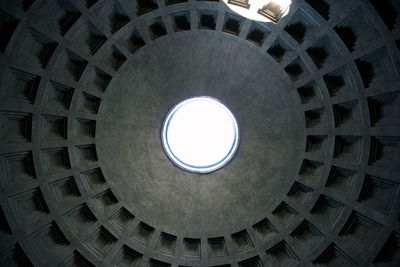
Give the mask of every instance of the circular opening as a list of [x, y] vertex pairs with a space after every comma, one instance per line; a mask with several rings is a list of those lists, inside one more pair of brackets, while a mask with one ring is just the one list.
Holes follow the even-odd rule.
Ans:
[[175, 165], [187, 171], [201, 173], [208, 173], [221, 168], [232, 158], [236, 151], [238, 145], [239, 137], [238, 125], [233, 115], [227, 107], [219, 101], [210, 97], [195, 97], [183, 101], [173, 107], [165, 119], [162, 129], [162, 141], [163, 147], [167, 155]]

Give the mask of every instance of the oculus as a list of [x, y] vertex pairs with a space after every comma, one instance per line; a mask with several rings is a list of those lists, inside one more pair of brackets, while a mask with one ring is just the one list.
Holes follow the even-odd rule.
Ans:
[[218, 100], [210, 97], [202, 96], [187, 99], [177, 104], [170, 110], [165, 119], [162, 128], [161, 137], [164, 150], [169, 159], [177, 166], [189, 172], [202, 173], [209, 173], [217, 170], [221, 168], [231, 160], [237, 149], [239, 141], [239, 132], [236, 120], [230, 110], [222, 103]]

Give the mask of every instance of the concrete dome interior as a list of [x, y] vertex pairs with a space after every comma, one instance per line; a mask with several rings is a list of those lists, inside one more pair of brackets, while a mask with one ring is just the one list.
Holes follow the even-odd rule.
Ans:
[[[278, 24], [252, 21], [233, 13], [222, 0], [0, 0], [0, 266], [234, 266], [400, 266], [400, 2], [395, 0], [294, 0], [289, 12]], [[164, 153], [160, 133], [165, 116], [176, 103], [194, 96], [209, 96], [225, 102], [240, 126], [240, 143], [235, 156], [225, 167], [208, 174], [189, 173], [175, 166]]]

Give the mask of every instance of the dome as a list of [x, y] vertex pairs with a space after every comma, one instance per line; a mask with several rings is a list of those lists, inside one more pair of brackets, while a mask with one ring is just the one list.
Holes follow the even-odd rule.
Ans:
[[[0, 266], [144, 266], [203, 267], [232, 266], [399, 266], [400, 258], [400, 77], [400, 3], [394, 0], [295, 0], [278, 21], [260, 21], [242, 17], [221, 0], [24, 0], [0, 2]], [[229, 155], [224, 154], [208, 172], [188, 170], [178, 164], [165, 147], [173, 146], [163, 134], [174, 110], [182, 101], [199, 98], [214, 99], [227, 110], [233, 132], [217, 142], [227, 144]], [[214, 109], [207, 107], [202, 110], [213, 111], [208, 120], [217, 117]], [[213, 135], [222, 134], [219, 127]], [[242, 3], [246, 0], [228, 0]], [[223, 125], [219, 120], [214, 127]]]

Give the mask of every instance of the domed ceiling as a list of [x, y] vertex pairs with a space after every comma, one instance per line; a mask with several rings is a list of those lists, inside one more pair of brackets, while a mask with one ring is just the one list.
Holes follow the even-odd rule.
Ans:
[[[393, 0], [294, 0], [288, 13], [278, 24], [248, 20], [231, 11], [223, 1], [213, 0], [0, 0], [0, 266], [349, 266], [399, 266], [400, 256], [400, 82], [399, 78], [400, 62], [400, 2]], [[161, 141], [161, 130], [165, 117], [174, 105], [193, 96], [209, 96], [222, 101], [236, 117], [240, 133], [240, 143], [236, 154], [226, 166], [212, 173], [198, 174], [182, 170], [173, 164], [164, 152]]]

